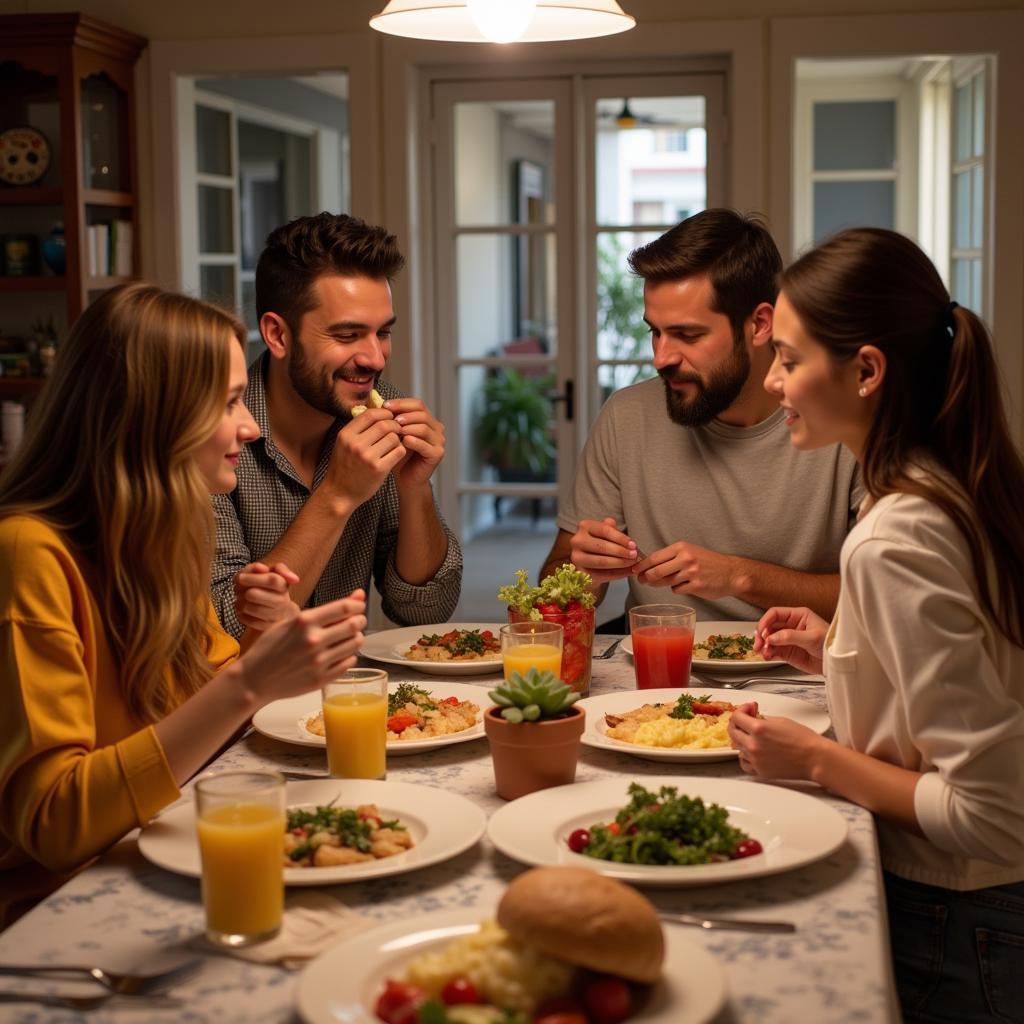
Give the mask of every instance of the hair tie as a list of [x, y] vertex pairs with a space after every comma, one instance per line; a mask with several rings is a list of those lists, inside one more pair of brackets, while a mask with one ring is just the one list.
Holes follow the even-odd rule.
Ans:
[[959, 305], [955, 300], [950, 302], [946, 308], [944, 315], [944, 324], [945, 330], [951, 341], [955, 338], [956, 328], [956, 324], [954, 311]]

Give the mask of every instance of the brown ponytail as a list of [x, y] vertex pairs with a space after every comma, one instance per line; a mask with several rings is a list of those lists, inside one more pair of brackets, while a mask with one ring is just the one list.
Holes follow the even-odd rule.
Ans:
[[[845, 230], [803, 256], [781, 274], [780, 285], [809, 334], [839, 362], [853, 358], [864, 344], [876, 345], [886, 356], [887, 368], [879, 405], [861, 457], [865, 487], [874, 499], [893, 492], [913, 493], [934, 503], [950, 516], [966, 540], [976, 577], [979, 601], [1004, 634], [1019, 646], [1024, 646], [1024, 465], [1009, 435], [992, 347], [986, 328], [974, 313], [951, 302], [936, 268], [912, 241], [894, 232], [870, 227]], [[925, 454], [949, 474], [922, 476], [912, 473]]]

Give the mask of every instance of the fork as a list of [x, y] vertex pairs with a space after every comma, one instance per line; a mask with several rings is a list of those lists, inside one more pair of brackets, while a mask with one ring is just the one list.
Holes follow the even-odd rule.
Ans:
[[620, 643], [622, 642], [623, 637], [619, 637], [612, 642], [602, 653], [594, 656], [594, 660], [604, 660], [612, 657]]
[[202, 960], [195, 958], [159, 972], [147, 974], [137, 974], [108, 971], [99, 967], [69, 965], [0, 965], [0, 975], [27, 976], [53, 974], [83, 974], [107, 988], [113, 994], [129, 996], [146, 995], [180, 980], [190, 974], [200, 966]]
[[[124, 997], [114, 991], [92, 996], [79, 996], [21, 992], [0, 992], [0, 1003], [33, 1003], [49, 1007], [66, 1008], [83, 1011], [90, 1011], [98, 1008], [113, 1000], [120, 1000]], [[132, 1001], [118, 1003], [124, 1008], [150, 1009], [167, 1008], [177, 1008], [183, 1005], [181, 999], [160, 995], [154, 995]]]
[[717, 688], [724, 689], [743, 689], [751, 685], [759, 683], [784, 683], [797, 684], [805, 682], [805, 680], [787, 677], [778, 677], [760, 676], [732, 682], [733, 681], [724, 681], [716, 683]]

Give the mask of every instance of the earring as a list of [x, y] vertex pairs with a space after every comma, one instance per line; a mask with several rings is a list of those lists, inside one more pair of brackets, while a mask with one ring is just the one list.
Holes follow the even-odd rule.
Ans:
[[867, 396], [867, 387], [861, 387], [858, 391], [858, 395], [863, 398]]

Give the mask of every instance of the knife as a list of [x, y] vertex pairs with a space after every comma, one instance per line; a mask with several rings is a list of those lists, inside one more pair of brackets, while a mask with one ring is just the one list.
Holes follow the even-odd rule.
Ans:
[[659, 916], [662, 920], [673, 923], [699, 927], [706, 930], [717, 929], [772, 933], [791, 933], [796, 931], [796, 925], [790, 922], [768, 921], [711, 917], [679, 913], [660, 912]]

